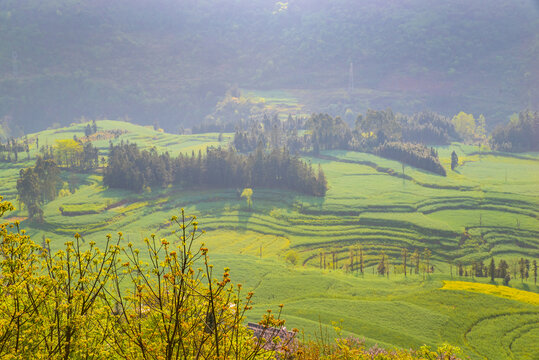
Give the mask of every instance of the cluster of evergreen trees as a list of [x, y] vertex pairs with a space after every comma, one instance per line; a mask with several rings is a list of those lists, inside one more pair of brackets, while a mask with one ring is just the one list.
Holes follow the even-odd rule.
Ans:
[[280, 121], [276, 115], [271, 120], [266, 115], [263, 121], [251, 121], [246, 128], [236, 130], [233, 143], [236, 149], [241, 152], [249, 152], [260, 146], [272, 148], [279, 148], [284, 147], [293, 153], [310, 153], [317, 154], [322, 150], [340, 149], [369, 152], [406, 163], [412, 166], [424, 169], [445, 176], [445, 170], [439, 161], [437, 152], [420, 144], [447, 144], [452, 139], [458, 137], [453, 124], [449, 119], [435, 113], [427, 112], [418, 113], [410, 118], [403, 116], [395, 116], [390, 109], [378, 111], [368, 110], [365, 116], [359, 115], [353, 128], [338, 116], [334, 118], [326, 114], [314, 114], [306, 120], [289, 117], [287, 121]]
[[97, 125], [95, 120], [93, 120], [91, 124], [89, 122], [87, 125], [85, 129], [85, 136], [87, 137], [93, 134], [97, 133]]
[[194, 152], [189, 156], [182, 154], [176, 158], [170, 157], [168, 153], [160, 154], [154, 149], [140, 151], [136, 144], [122, 143], [116, 146], [111, 144], [107, 166], [104, 171], [103, 181], [107, 186], [139, 191], [152, 186], [164, 186], [175, 183], [188, 187], [199, 186], [206, 186], [214, 188], [224, 188], [263, 187], [288, 189], [316, 196], [324, 196], [327, 190], [327, 183], [323, 172], [320, 167], [317, 174], [313, 171], [312, 166], [289, 154], [286, 150], [274, 149], [270, 152], [266, 152], [262, 147], [258, 147], [255, 152], [248, 155], [244, 155], [237, 152], [232, 148], [225, 149], [219, 148], [208, 148], [204, 154], [200, 150], [197, 156]]
[[42, 222], [43, 216], [43, 212], [40, 205], [51, 200], [55, 199], [58, 193], [58, 187], [61, 183], [60, 176], [60, 170], [54, 160], [50, 159], [45, 159], [38, 157], [35, 166], [20, 170], [20, 176], [17, 182], [17, 189], [20, 202], [27, 207], [30, 219], [35, 219]]
[[348, 145], [352, 137], [351, 131], [348, 125], [339, 117], [334, 118], [326, 114], [313, 114], [306, 124], [306, 128], [311, 132], [311, 140], [313, 152], [316, 154], [321, 150], [340, 149], [348, 147]]
[[503, 259], [500, 260], [497, 267], [493, 257], [487, 267], [483, 261], [474, 261], [469, 268], [457, 262], [457, 274], [461, 276], [490, 277], [493, 282], [495, 278], [499, 278], [503, 279], [505, 285], [508, 285], [511, 278], [511, 271], [513, 274], [513, 278], [520, 277], [521, 281], [528, 280], [533, 271], [534, 283], [537, 284], [537, 260], [530, 261], [529, 259], [522, 258], [515, 262], [511, 265]]
[[539, 112], [524, 111], [519, 114], [518, 118], [512, 120], [505, 126], [499, 126], [492, 132], [491, 141], [491, 145], [493, 149], [503, 151], [518, 152], [535, 151], [539, 151]]
[[434, 145], [446, 145], [450, 143], [452, 139], [457, 139], [458, 135], [453, 124], [450, 119], [442, 115], [428, 111], [426, 111], [417, 113], [410, 117], [406, 117], [402, 124], [402, 141], [414, 143]]
[[259, 146], [274, 148], [279, 148], [286, 147], [291, 154], [296, 154], [311, 146], [308, 135], [299, 136], [299, 131], [305, 129], [306, 119], [301, 117], [293, 117], [289, 115], [287, 121], [281, 121], [276, 114], [272, 118], [265, 113], [262, 120], [251, 119], [247, 122], [243, 121], [236, 123], [235, 134], [233, 144], [237, 151], [246, 153], [253, 151]]
[[158, 186], [162, 187], [172, 183], [175, 175], [173, 162], [168, 153], [160, 154], [153, 148], [148, 151], [141, 151], [135, 143], [121, 143], [118, 145], [110, 145], [108, 161], [107, 165], [103, 173], [103, 183], [109, 187], [122, 188], [135, 191], [140, 191], [147, 187]]
[[374, 153], [384, 157], [399, 161], [410, 165], [419, 168], [444, 176], [446, 176], [446, 169], [440, 164], [437, 152], [434, 148], [428, 148], [422, 145], [409, 143], [393, 142], [385, 142], [385, 143], [375, 148]]

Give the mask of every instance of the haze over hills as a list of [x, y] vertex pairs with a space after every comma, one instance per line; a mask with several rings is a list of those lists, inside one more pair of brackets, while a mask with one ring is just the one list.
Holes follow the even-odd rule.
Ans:
[[[230, 88], [262, 90], [302, 89], [298, 98], [307, 113], [320, 111], [342, 116], [348, 108], [354, 113], [363, 112], [368, 108], [387, 108], [406, 113], [430, 109], [451, 117], [460, 111], [486, 115], [488, 128], [507, 121], [509, 115], [526, 108], [537, 109], [539, 96], [539, 7], [536, 1], [503, 0], [434, 2], [425, 0], [401, 1], [275, 1], [271, 0], [231, 1], [96, 1], [58, 0], [54, 1], [19, 0], [0, 2], [0, 118], [8, 121], [14, 135], [45, 129], [54, 123], [67, 124], [80, 117], [127, 117], [138, 123], [154, 123], [170, 131], [200, 123]], [[321, 90], [342, 91], [324, 101], [312, 101], [312, 93]], [[353, 63], [353, 89], [349, 89], [350, 63]]]
[[328, 359], [486, 359], [539, 359], [539, 288], [537, 284], [539, 249], [539, 6], [538, 0], [384, 0], [0, 0], [0, 279], [0, 358], [95, 359], [189, 358], [258, 359], [257, 350], [270, 350], [267, 358]]

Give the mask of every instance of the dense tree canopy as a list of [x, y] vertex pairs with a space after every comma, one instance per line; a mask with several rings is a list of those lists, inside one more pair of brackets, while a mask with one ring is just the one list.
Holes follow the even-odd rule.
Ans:
[[[249, 126], [249, 131], [236, 131], [233, 145], [241, 151], [251, 151], [255, 146], [264, 148], [277, 149], [283, 144], [290, 150], [300, 153], [312, 153], [316, 155], [323, 150], [339, 149], [369, 152], [392, 159], [445, 176], [445, 170], [439, 161], [437, 152], [433, 149], [425, 147], [422, 143], [444, 143], [457, 136], [451, 122], [443, 116], [433, 113], [419, 113], [410, 118], [400, 115], [396, 117], [390, 109], [383, 111], [368, 110], [365, 116], [359, 115], [353, 130], [339, 117], [334, 118], [326, 114], [314, 114], [306, 121], [292, 121], [290, 125], [291, 117], [286, 121], [282, 121], [275, 117], [270, 121], [259, 122], [253, 121]], [[412, 129], [420, 127], [424, 130], [416, 135]], [[302, 127], [306, 130], [301, 137], [297, 130]], [[406, 134], [406, 139], [411, 142], [400, 141], [402, 134]]]
[[409, 144], [397, 142], [387, 142], [374, 149], [374, 152], [379, 155], [411, 165], [415, 167], [430, 171], [439, 175], [446, 176], [445, 168], [440, 164], [436, 150], [432, 148], [427, 148], [424, 146], [416, 144]]
[[446, 117], [430, 111], [424, 111], [407, 118], [402, 124], [402, 141], [432, 145], [444, 145], [449, 144], [451, 140], [458, 139], [458, 136], [455, 130], [454, 124]]
[[510, 121], [506, 126], [499, 126], [493, 131], [491, 139], [491, 146], [496, 150], [516, 152], [533, 151], [539, 151], [539, 112], [523, 111], [515, 119]]
[[17, 181], [17, 190], [20, 201], [27, 207], [30, 219], [34, 218], [38, 220], [42, 220], [43, 212], [40, 207], [40, 205], [56, 198], [58, 191], [58, 187], [61, 183], [59, 175], [60, 171], [54, 160], [38, 157], [35, 166], [20, 170], [19, 178]]
[[103, 180], [105, 185], [113, 187], [126, 188], [135, 191], [140, 191], [148, 187], [158, 186], [162, 187], [174, 183], [189, 187], [207, 186], [213, 188], [254, 188], [263, 187], [288, 189], [316, 196], [324, 196], [327, 189], [325, 178], [320, 170], [318, 176], [314, 173], [312, 166], [289, 154], [285, 149], [274, 149], [270, 152], [266, 152], [262, 147], [258, 147], [255, 152], [248, 155], [239, 154], [232, 148], [225, 149], [219, 148], [208, 148], [205, 153], [182, 155], [176, 158], [171, 158], [168, 153], [160, 154], [153, 148], [148, 151], [141, 151], [136, 144], [123, 143], [117, 146], [111, 145], [107, 167], [105, 168]]

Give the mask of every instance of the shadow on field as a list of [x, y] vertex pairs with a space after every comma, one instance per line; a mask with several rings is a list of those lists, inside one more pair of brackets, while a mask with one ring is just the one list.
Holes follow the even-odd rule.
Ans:
[[303, 213], [311, 211], [315, 209], [318, 211], [322, 210], [326, 201], [326, 197], [317, 197], [311, 196], [307, 199], [303, 196], [294, 196], [293, 200], [292, 205], [299, 213]]
[[254, 207], [250, 209], [241, 207], [238, 212], [238, 228], [242, 230], [246, 230], [248, 228], [248, 224], [250, 219], [256, 211]]

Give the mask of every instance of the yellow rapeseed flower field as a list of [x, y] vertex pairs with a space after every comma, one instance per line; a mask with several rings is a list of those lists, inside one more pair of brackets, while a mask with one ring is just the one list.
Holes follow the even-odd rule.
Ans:
[[539, 305], [539, 294], [531, 292], [520, 290], [505, 286], [470, 282], [460, 281], [443, 281], [444, 284], [441, 289], [448, 290], [458, 290], [476, 292], [487, 294], [510, 299], [524, 302], [536, 305]]

